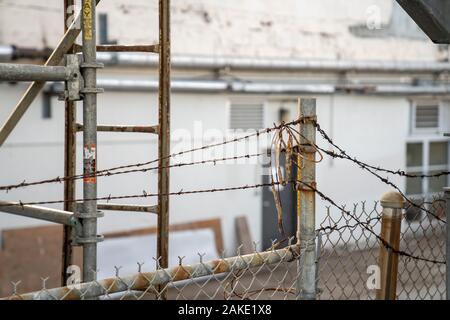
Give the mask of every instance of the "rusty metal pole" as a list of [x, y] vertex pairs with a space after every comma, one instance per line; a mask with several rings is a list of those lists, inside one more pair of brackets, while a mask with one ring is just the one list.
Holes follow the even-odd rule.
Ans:
[[392, 191], [385, 194], [381, 197], [382, 215], [382, 219], [381, 232], [380, 237], [392, 248], [388, 248], [385, 244], [380, 243], [379, 257], [378, 261], [380, 269], [380, 289], [377, 290], [376, 296], [377, 300], [396, 300], [396, 294], [398, 270], [398, 253], [394, 252], [399, 250], [400, 246], [400, 235], [401, 229], [402, 213], [405, 203], [404, 199], [400, 193]]
[[170, 31], [170, 0], [159, 0], [159, 74], [159, 127], [158, 150], [159, 158], [158, 181], [158, 224], [157, 247], [157, 253], [160, 260], [160, 268], [168, 268], [169, 216], [169, 184], [170, 146], [170, 92], [171, 88], [170, 79], [171, 64]]
[[[74, 176], [76, 172], [76, 102], [65, 100], [65, 131], [64, 154], [64, 176]], [[63, 226], [62, 258], [61, 281], [63, 286], [67, 285], [67, 281], [69, 276], [67, 272], [68, 268], [72, 263], [73, 248], [72, 247], [72, 228], [68, 226]], [[66, 211], [75, 212], [75, 204], [72, 202], [75, 198], [76, 194], [75, 180], [64, 180], [64, 210]], [[71, 14], [68, 12], [70, 8], [74, 9], [74, 0], [64, 0], [64, 32], [67, 32], [70, 15], [74, 14], [75, 10], [71, 10]], [[69, 55], [75, 53], [74, 46], [72, 45], [68, 51]]]
[[83, 60], [82, 67], [85, 87], [82, 91], [84, 95], [83, 102], [83, 171], [84, 175], [83, 188], [83, 194], [84, 200], [81, 212], [78, 213], [82, 223], [82, 236], [77, 239], [78, 243], [83, 245], [83, 282], [92, 281], [96, 280], [97, 262], [97, 243], [99, 239], [97, 235], [97, 219], [99, 215], [97, 211], [97, 200], [86, 200], [97, 198], [97, 181], [96, 177], [97, 163], [97, 94], [101, 92], [97, 87], [97, 69], [102, 65], [96, 62], [96, 4], [95, 0], [82, 0], [82, 20]]
[[445, 188], [444, 187], [446, 206], [446, 222], [447, 220], [446, 229], [446, 299], [450, 301], [450, 227], [448, 221], [449, 221], [450, 213], [450, 188], [449, 187]]
[[313, 123], [316, 119], [316, 99], [309, 98], [300, 100], [300, 116], [302, 120], [300, 127], [300, 140], [299, 152], [303, 155], [303, 160], [300, 167], [301, 171], [299, 177], [304, 184], [298, 182], [297, 187], [300, 192], [300, 207], [297, 236], [300, 241], [301, 254], [297, 269], [300, 275], [297, 281], [297, 298], [303, 300], [315, 300], [317, 292], [316, 285], [316, 253], [315, 240], [316, 236], [315, 225], [315, 191], [306, 185], [316, 188], [316, 167], [315, 162], [316, 154], [316, 150], [313, 146], [316, 141], [316, 131]]

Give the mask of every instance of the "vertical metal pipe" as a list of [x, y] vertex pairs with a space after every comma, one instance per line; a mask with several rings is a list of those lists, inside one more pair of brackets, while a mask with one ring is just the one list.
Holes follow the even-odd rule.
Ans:
[[[83, 123], [84, 127], [83, 134], [83, 167], [84, 171], [83, 192], [84, 199], [93, 199], [97, 197], [97, 180], [95, 176], [97, 163], [97, 95], [98, 89], [96, 88], [97, 70], [98, 66], [96, 62], [96, 5], [95, 0], [84, 0], [82, 1], [83, 61], [83, 73], [85, 84], [83, 106]], [[82, 218], [83, 230], [83, 282], [92, 281], [96, 279], [97, 259], [97, 202], [93, 200], [85, 200], [83, 204], [83, 209], [79, 216]]]
[[[296, 195], [297, 207], [296, 205], [297, 215], [297, 233], [296, 231], [297, 244], [300, 244], [300, 228], [301, 206], [301, 190], [297, 189]], [[296, 161], [297, 161], [297, 180], [300, 181], [301, 179], [302, 157], [301, 153], [300, 152], [300, 146], [298, 146], [298, 153]], [[301, 115], [301, 100], [299, 97], [298, 102], [298, 116], [300, 119]], [[301, 128], [301, 124], [299, 124], [299, 128], [298, 129], [300, 133]], [[298, 138], [300, 142], [300, 135]]]
[[448, 221], [449, 223], [450, 211], [450, 188], [445, 188], [444, 191], [445, 191], [446, 207], [446, 222], [447, 220], [446, 229], [447, 234], [446, 247], [446, 299], [450, 301], [450, 227]]
[[170, 38], [170, 0], [159, 0], [159, 46], [160, 50], [159, 83], [159, 145], [158, 149], [159, 157], [158, 184], [158, 221], [157, 252], [160, 259], [160, 265], [163, 269], [168, 267], [168, 261], [169, 219], [169, 198], [167, 194], [169, 193], [169, 187], [170, 143], [170, 79], [171, 61]]
[[300, 143], [299, 150], [303, 157], [301, 169], [300, 180], [305, 184], [296, 184], [300, 192], [300, 207], [299, 228], [296, 233], [299, 234], [302, 256], [298, 263], [298, 271], [300, 274], [297, 285], [298, 291], [298, 298], [304, 300], [312, 300], [316, 299], [317, 290], [316, 287], [316, 254], [315, 239], [316, 235], [315, 228], [315, 191], [306, 185], [316, 188], [316, 170], [315, 166], [316, 150], [313, 146], [316, 141], [315, 129], [313, 122], [316, 118], [316, 99], [309, 98], [300, 100], [300, 110], [299, 114], [302, 119], [300, 127]]
[[377, 290], [376, 298], [379, 300], [396, 300], [396, 294], [398, 271], [398, 253], [394, 252], [393, 249], [398, 251], [400, 247], [400, 238], [402, 215], [402, 210], [404, 207], [404, 199], [400, 193], [396, 192], [388, 192], [381, 198], [381, 206], [383, 207], [381, 232], [380, 237], [388, 243], [391, 248], [386, 247], [386, 245], [380, 243], [379, 261], [380, 273], [381, 277], [380, 282], [380, 289]]
[[[64, 156], [64, 172], [65, 176], [74, 176], [76, 173], [75, 166], [76, 168], [76, 106], [75, 102], [66, 100], [65, 103], [65, 133]], [[72, 263], [72, 257], [73, 253], [72, 248], [72, 228], [68, 226], [63, 226], [63, 233], [62, 258], [61, 281], [63, 286], [67, 284], [67, 280], [69, 276], [67, 273], [68, 268]], [[64, 210], [66, 211], [75, 212], [74, 203], [70, 201], [75, 200], [75, 180], [69, 180], [64, 180]], [[68, 23], [70, 16], [69, 9], [73, 9], [74, 4], [74, 0], [64, 0], [64, 32], [67, 32], [68, 28]], [[69, 54], [75, 53], [73, 44], [68, 51]], [[70, 10], [73, 15], [75, 10]]]

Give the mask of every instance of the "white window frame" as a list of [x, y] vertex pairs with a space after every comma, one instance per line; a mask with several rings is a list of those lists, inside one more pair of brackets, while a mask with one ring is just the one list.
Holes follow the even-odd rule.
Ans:
[[[423, 162], [421, 167], [406, 167], [406, 172], [421, 172], [424, 174], [428, 174], [433, 171], [442, 170], [449, 170], [450, 166], [448, 163], [445, 168], [444, 165], [440, 166], [431, 166], [429, 154], [430, 144], [436, 142], [446, 142], [448, 145], [448, 158], [450, 161], [450, 139], [445, 137], [440, 137], [436, 135], [432, 136], [429, 135], [421, 137], [411, 137], [407, 139], [406, 143], [409, 144], [416, 143], [420, 143], [423, 145], [422, 152], [422, 162]], [[423, 196], [430, 195], [429, 190], [429, 178], [424, 178], [426, 179], [422, 179], [422, 194], [407, 194], [408, 197]], [[450, 183], [449, 177], [447, 177], [447, 184]], [[406, 189], [406, 180], [405, 182], [405, 191]]]

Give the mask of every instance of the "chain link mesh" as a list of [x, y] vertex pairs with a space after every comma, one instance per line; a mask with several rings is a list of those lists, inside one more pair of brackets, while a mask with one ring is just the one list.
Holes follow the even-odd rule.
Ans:
[[[328, 208], [326, 216], [321, 223], [322, 228], [329, 226], [335, 227], [319, 234], [320, 246], [318, 288], [320, 299], [359, 299], [376, 299], [376, 290], [367, 284], [372, 271], [370, 266], [377, 266], [380, 245], [375, 236], [349, 216], [332, 210]], [[405, 210], [402, 221], [400, 241], [400, 250], [418, 255], [423, 258], [432, 260], [445, 261], [445, 250], [446, 224], [420, 209], [409, 205]], [[402, 300], [445, 299], [445, 264], [433, 263], [399, 255], [397, 290], [397, 298]], [[378, 202], [372, 203], [363, 202], [355, 205], [351, 209], [353, 215], [372, 229], [376, 234], [380, 234], [382, 208]], [[426, 208], [441, 218], [445, 218], [445, 200], [439, 195], [428, 199], [414, 199], [415, 203]]]
[[[141, 272], [142, 264], [138, 264], [137, 273], [131, 276], [122, 276], [117, 266], [115, 278], [107, 279], [60, 288], [51, 289], [47, 288], [48, 278], [42, 278], [42, 289], [33, 293], [20, 293], [20, 281], [12, 284], [12, 295], [5, 299], [22, 300], [40, 300], [44, 299], [59, 300], [99, 299], [122, 300], [158, 300], [162, 299], [181, 300], [274, 300], [297, 299], [300, 295], [299, 289], [301, 271], [299, 266], [304, 248], [298, 245], [293, 245], [294, 237], [286, 248], [276, 249], [275, 241], [270, 250], [241, 256], [239, 249], [237, 256], [204, 262], [203, 255], [199, 254], [199, 263], [192, 265], [183, 265], [183, 258], [179, 256], [179, 265], [173, 268], [160, 269], [156, 258], [157, 268], [154, 272]], [[328, 208], [325, 217], [320, 224], [316, 242], [317, 258], [317, 299], [376, 299], [376, 290], [367, 284], [371, 275], [371, 267], [378, 266], [380, 244], [376, 236], [380, 234], [382, 213], [382, 208], [378, 202], [364, 202], [342, 209], [351, 211], [351, 215]], [[427, 207], [427, 212], [409, 204], [404, 211], [401, 232], [400, 250], [433, 261], [445, 261], [446, 235], [446, 224], [438, 220], [435, 216], [445, 218], [446, 202], [441, 194], [428, 199], [415, 199], [414, 202], [420, 206]], [[397, 298], [406, 300], [445, 299], [445, 264], [421, 260], [406, 256], [399, 255], [397, 290]], [[363, 227], [368, 226], [374, 233]]]
[[241, 255], [204, 262], [203, 255], [199, 255], [199, 263], [192, 265], [184, 265], [181, 256], [177, 267], [166, 269], [159, 268], [153, 272], [140, 272], [142, 266], [138, 264], [139, 272], [132, 276], [120, 276], [120, 268], [116, 268], [116, 276], [112, 278], [60, 288], [50, 289], [46, 288], [47, 279], [43, 279], [41, 291], [31, 293], [20, 293], [20, 283], [14, 283], [12, 296], [5, 299], [20, 300], [82, 300], [96, 298], [108, 300], [158, 300], [162, 299], [181, 300], [210, 300], [214, 299], [227, 300], [274, 300], [295, 299], [297, 295], [297, 285], [298, 281], [297, 262], [300, 256], [300, 245], [290, 245], [285, 248], [276, 250], [273, 248], [267, 251], [245, 255]]

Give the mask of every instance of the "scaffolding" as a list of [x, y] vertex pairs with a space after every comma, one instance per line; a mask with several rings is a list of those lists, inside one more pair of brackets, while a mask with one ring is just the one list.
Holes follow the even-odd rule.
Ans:
[[[65, 103], [64, 177], [74, 177], [76, 173], [76, 152], [77, 132], [83, 132], [83, 203], [76, 203], [75, 199], [76, 188], [75, 179], [64, 179], [64, 211], [35, 206], [27, 206], [20, 203], [0, 201], [1, 211], [12, 214], [58, 223], [64, 227], [62, 253], [61, 285], [65, 286], [68, 278], [67, 268], [72, 265], [73, 246], [81, 246], [83, 250], [83, 282], [95, 281], [97, 266], [97, 244], [104, 238], [97, 231], [97, 220], [103, 216], [100, 210], [129, 211], [152, 213], [157, 215], [157, 251], [161, 268], [168, 268], [169, 200], [170, 131], [170, 71], [171, 67], [170, 36], [170, 0], [159, 0], [159, 43], [148, 45], [96, 45], [96, 7], [101, 0], [82, 0], [82, 10], [69, 26], [65, 23], [70, 19], [68, 8], [75, 6], [75, 0], [64, 0], [64, 35], [59, 43], [43, 66], [20, 64], [0, 64], [0, 81], [33, 81], [0, 130], [0, 147], [4, 143], [17, 124], [48, 81], [65, 81], [65, 88], [63, 96]], [[158, 124], [149, 126], [99, 125], [97, 121], [97, 95], [104, 91], [97, 87], [97, 70], [104, 66], [96, 60], [96, 52], [143, 52], [159, 54], [159, 67]], [[156, 206], [119, 204], [97, 203], [97, 135], [99, 131], [121, 133], [138, 132], [158, 135], [158, 201]], [[83, 124], [76, 123], [76, 101], [83, 101]], [[76, 40], [81, 33], [82, 45], [76, 44]]]

